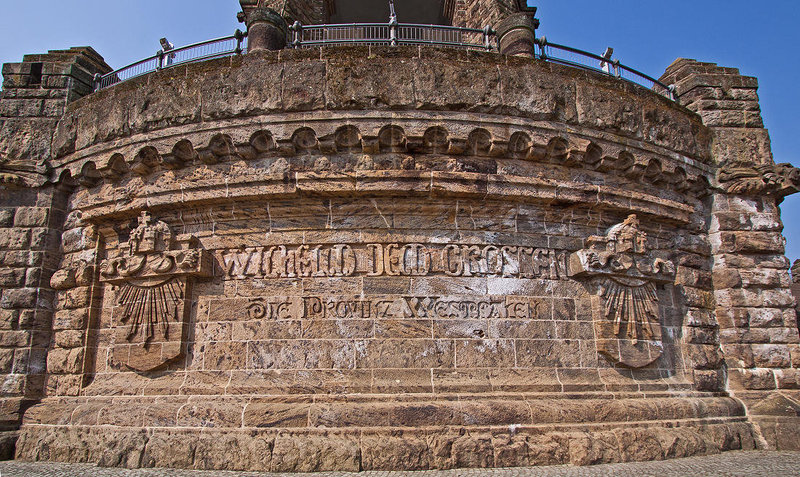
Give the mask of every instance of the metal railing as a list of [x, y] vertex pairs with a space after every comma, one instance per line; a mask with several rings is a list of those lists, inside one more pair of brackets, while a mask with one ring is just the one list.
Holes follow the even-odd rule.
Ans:
[[94, 79], [94, 89], [97, 91], [142, 75], [163, 69], [184, 64], [240, 54], [246, 51], [247, 45], [246, 38], [248, 34], [237, 30], [234, 35], [200, 42], [166, 51], [160, 50], [154, 55], [104, 75], [96, 75]]
[[[310, 25], [306, 26], [296, 22], [290, 28], [288, 48], [308, 48], [325, 46], [358, 45], [394, 46], [399, 45], [425, 45], [449, 47], [472, 50], [498, 51], [496, 32], [490, 27], [475, 29], [438, 25], [404, 24], [391, 20], [387, 23], [366, 23]], [[237, 30], [233, 36], [210, 40], [166, 51], [161, 50], [157, 54], [102, 76], [95, 76], [95, 90], [99, 90], [141, 75], [178, 65], [238, 54], [245, 52], [247, 34]], [[536, 57], [543, 60], [602, 73], [643, 86], [674, 101], [675, 97], [673, 88], [648, 75], [623, 64], [611, 57], [610, 50], [603, 56], [567, 46], [549, 42], [544, 36], [535, 40], [538, 50]]]
[[535, 40], [539, 50], [537, 58], [565, 65], [604, 73], [642, 86], [675, 101], [674, 87], [667, 85], [648, 75], [623, 64], [609, 56], [603, 56], [563, 45], [548, 42], [544, 36]]
[[390, 46], [405, 45], [431, 45], [466, 49], [491, 51], [496, 49], [495, 31], [488, 27], [481, 29], [476, 29], [437, 25], [404, 24], [391, 21], [387, 23], [365, 23], [306, 25], [296, 22], [290, 28], [289, 46], [295, 48], [307, 48], [323, 46], [354, 45]]

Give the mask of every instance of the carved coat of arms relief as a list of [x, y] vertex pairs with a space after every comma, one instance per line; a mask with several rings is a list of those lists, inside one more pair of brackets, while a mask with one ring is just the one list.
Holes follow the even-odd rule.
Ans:
[[656, 285], [673, 283], [675, 275], [674, 263], [653, 256], [648, 246], [646, 234], [639, 229], [639, 222], [636, 215], [631, 215], [625, 221], [610, 228], [604, 237], [592, 236], [587, 239], [587, 248], [571, 254], [568, 260], [568, 272], [571, 277], [589, 281], [595, 286], [602, 316], [594, 318], [598, 351], [616, 363], [635, 368], [644, 367], [658, 359], [663, 352], [659, 299]]
[[192, 282], [196, 279], [212, 277], [212, 263], [210, 255], [199, 247], [196, 238], [178, 240], [165, 222], [152, 219], [148, 212], [142, 212], [138, 226], [131, 232], [128, 242], [120, 245], [115, 257], [103, 261], [100, 265], [100, 281], [114, 286], [115, 296], [112, 317], [114, 324], [114, 342], [112, 346], [114, 361], [137, 371], [150, 371], [183, 356], [183, 342], [186, 336]]

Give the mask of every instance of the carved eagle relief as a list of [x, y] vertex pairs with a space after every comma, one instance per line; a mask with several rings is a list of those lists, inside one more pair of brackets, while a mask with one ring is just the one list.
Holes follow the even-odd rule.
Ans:
[[570, 276], [592, 280], [597, 285], [603, 317], [596, 324], [598, 340], [598, 349], [614, 361], [632, 367], [642, 367], [655, 361], [662, 354], [660, 311], [656, 284], [673, 282], [676, 269], [671, 262], [652, 256], [648, 247], [646, 234], [639, 229], [639, 222], [636, 215], [630, 215], [625, 221], [610, 228], [605, 237], [593, 236], [586, 240], [589, 248], [570, 254], [568, 266]]
[[117, 286], [114, 311], [116, 341], [113, 346], [113, 353], [116, 361], [140, 372], [151, 370], [183, 355], [182, 344], [186, 319], [186, 302], [192, 278], [211, 277], [211, 261], [206, 252], [198, 247], [196, 239], [177, 240], [168, 225], [162, 221], [153, 221], [148, 212], [143, 212], [139, 220], [139, 225], [131, 232], [128, 242], [119, 245], [116, 257], [103, 261], [100, 266], [100, 280]]
[[118, 296], [117, 303], [123, 307], [121, 322], [129, 326], [127, 340], [137, 339], [148, 344], [156, 335], [156, 331], [159, 331], [165, 340], [170, 340], [168, 323], [179, 321], [179, 303], [183, 298], [182, 285], [175, 279], [169, 279], [165, 282], [151, 286], [138, 286], [127, 282], [121, 286]]

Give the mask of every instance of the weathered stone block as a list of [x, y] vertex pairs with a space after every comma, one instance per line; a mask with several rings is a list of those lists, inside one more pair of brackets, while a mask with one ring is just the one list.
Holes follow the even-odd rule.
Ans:
[[29, 229], [9, 228], [5, 229], [0, 229], [0, 249], [6, 249], [17, 250], [24, 249], [30, 244], [31, 233]]
[[57, 346], [63, 348], [76, 348], [83, 345], [85, 331], [79, 330], [66, 330], [64, 331], [58, 331], [54, 333], [54, 341]]
[[[361, 451], [357, 441], [348, 436], [333, 434], [337, 438], [331, 439], [332, 435], [329, 431], [321, 436], [293, 434], [284, 434], [276, 437], [272, 455], [271, 472], [280, 472], [346, 471], [353, 472], [360, 470]], [[307, 459], [308, 455], [318, 456], [314, 459]]]
[[687, 353], [695, 369], [717, 369], [721, 364], [723, 359], [719, 349], [716, 345], [695, 345], [693, 346], [687, 346]]
[[5, 289], [2, 293], [2, 298], [0, 298], [0, 308], [10, 309], [29, 308], [34, 308], [37, 302], [38, 290], [33, 288], [21, 288], [17, 289]]
[[16, 209], [14, 223], [15, 227], [46, 227], [48, 224], [49, 209], [41, 207], [21, 207]]
[[0, 270], [0, 286], [7, 289], [14, 288], [18, 288], [24, 286], [25, 280], [25, 269], [17, 268], [4, 268]]
[[76, 374], [82, 372], [83, 358], [84, 349], [80, 348], [74, 349], [54, 349], [49, 352], [47, 358], [47, 366], [48, 372], [56, 374]]
[[751, 346], [753, 354], [755, 367], [764, 368], [786, 368], [791, 366], [790, 361], [790, 353], [787, 346], [778, 344], [755, 344]]
[[13, 221], [14, 213], [13, 209], [2, 208], [4, 209], [0, 209], [0, 227], [13, 227]]
[[84, 309], [62, 310], [56, 311], [53, 320], [53, 329], [57, 331], [62, 330], [81, 330], [85, 329], [88, 319], [88, 309], [82, 308]]
[[658, 438], [656, 432], [648, 429], [625, 429], [616, 431], [617, 438], [619, 443], [622, 461], [660, 460], [664, 458], [664, 451]]
[[800, 370], [792, 368], [793, 369], [782, 369], [775, 372], [777, 387], [780, 389], [800, 389]]
[[774, 372], [769, 369], [760, 369], [733, 369], [729, 370], [729, 377], [731, 386], [735, 389], [756, 390], [766, 390], [775, 389], [776, 383]]
[[153, 433], [148, 440], [142, 458], [142, 467], [161, 467], [192, 468], [197, 445], [198, 435], [194, 435], [179, 431], [172, 431], [167, 430]]
[[619, 442], [615, 433], [611, 432], [599, 432], [591, 435], [587, 434], [578, 434], [570, 436], [569, 447], [570, 462], [574, 465], [588, 465], [620, 462], [622, 459]]
[[60, 292], [58, 295], [57, 307], [60, 309], [74, 309], [89, 307], [89, 295], [90, 287], [76, 287]]
[[263, 435], [253, 432], [237, 433], [223, 431], [218, 433], [208, 433], [203, 435], [198, 439], [195, 452], [194, 468], [200, 470], [227, 470], [248, 469], [252, 471], [259, 471], [268, 472], [270, 468], [274, 438], [270, 434]]
[[22, 330], [20, 331], [0, 331], [0, 347], [13, 348], [20, 348], [30, 345], [31, 335], [29, 331]]
[[424, 437], [419, 437], [411, 435], [402, 435], [389, 437], [366, 435], [362, 439], [362, 469], [368, 471], [385, 470], [389, 471], [401, 468], [411, 470], [423, 470], [432, 467], [431, 452]]

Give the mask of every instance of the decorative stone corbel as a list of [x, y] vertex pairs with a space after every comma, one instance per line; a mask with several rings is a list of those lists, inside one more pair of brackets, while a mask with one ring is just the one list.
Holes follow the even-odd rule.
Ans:
[[658, 359], [663, 352], [659, 300], [656, 285], [674, 282], [675, 267], [672, 262], [652, 256], [648, 247], [646, 234], [639, 229], [639, 221], [636, 215], [630, 215], [625, 221], [610, 228], [605, 237], [592, 236], [587, 239], [588, 248], [570, 254], [568, 261], [568, 274], [573, 278], [586, 280], [596, 288], [598, 302], [595, 307], [595, 327], [598, 351], [605, 355], [614, 362], [635, 368], [644, 367]]
[[155, 221], [144, 211], [139, 219], [139, 226], [132, 231], [128, 242], [120, 245], [117, 256], [103, 261], [100, 266], [100, 281], [117, 286], [114, 311], [115, 335], [113, 354], [115, 361], [137, 371], [147, 371], [155, 369], [183, 355], [183, 342], [186, 336], [191, 284], [193, 279], [209, 277], [213, 274], [210, 254], [198, 247], [197, 239], [176, 240], [169, 226], [162, 221]]
[[717, 180], [722, 190], [731, 194], [754, 195], [768, 195], [782, 198], [800, 191], [800, 170], [788, 163], [758, 165], [742, 162], [723, 165], [718, 171]]

